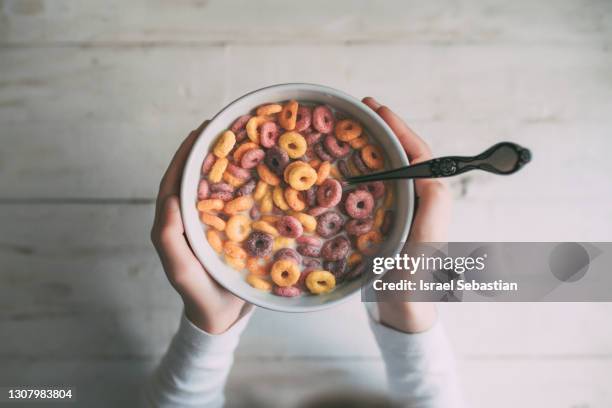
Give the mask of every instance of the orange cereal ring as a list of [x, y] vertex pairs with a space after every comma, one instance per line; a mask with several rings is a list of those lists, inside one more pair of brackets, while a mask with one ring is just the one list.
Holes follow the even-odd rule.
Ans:
[[336, 283], [335, 277], [331, 272], [323, 270], [317, 270], [309, 273], [306, 278], [306, 285], [310, 292], [314, 294], [321, 294], [329, 292], [335, 287]]
[[221, 235], [217, 230], [213, 229], [208, 229], [207, 234], [206, 232], [207, 239], [212, 248], [218, 253], [222, 252], [223, 248], [223, 241], [221, 237]]
[[277, 229], [267, 221], [260, 220], [252, 223], [252, 229], [255, 230], [267, 233], [272, 236], [275, 237], [279, 236], [279, 233]]
[[302, 161], [298, 160], [298, 161], [291, 162], [290, 164], [286, 166], [284, 171], [283, 172], [283, 177], [284, 179], [288, 184], [289, 180], [289, 173], [294, 169], [301, 166], [309, 166], [308, 164]]
[[262, 258], [252, 257], [248, 257], [246, 262], [246, 266], [249, 272], [254, 275], [259, 276], [265, 276], [269, 274], [269, 272], [265, 264], [261, 265]]
[[278, 220], [281, 217], [274, 215], [265, 215], [261, 217], [261, 220], [267, 222], [271, 224], [275, 224]]
[[257, 172], [261, 180], [272, 186], [276, 186], [280, 184], [280, 180], [278, 176], [271, 171], [264, 163], [261, 163], [257, 165]]
[[387, 186], [385, 200], [384, 198], [383, 206], [388, 209], [392, 207], [393, 205], [394, 197], [393, 188], [389, 186]]
[[271, 291], [272, 287], [272, 284], [259, 276], [253, 274], [249, 274], [246, 279], [247, 283], [248, 283], [253, 287], [260, 290], [265, 291]]
[[318, 159], [313, 159], [308, 162], [308, 164], [313, 168], [318, 169], [321, 164], [321, 161]]
[[226, 241], [223, 246], [224, 251], [226, 255], [232, 258], [239, 259], [245, 259], [247, 258], [247, 254], [245, 250], [238, 244], [236, 242], [230, 241]]
[[279, 185], [274, 188], [272, 195], [273, 201], [275, 205], [279, 208], [284, 211], [286, 211], [290, 208], [285, 200], [283, 192], [283, 188]]
[[373, 227], [379, 230], [383, 223], [385, 213], [385, 209], [382, 207], [377, 209], [375, 213]]
[[227, 158], [221, 158], [216, 160], [212, 167], [208, 175], [208, 180], [212, 183], [217, 183], [221, 181], [229, 162]]
[[294, 189], [288, 186], [284, 191], [284, 196], [285, 200], [289, 207], [294, 211], [301, 211], [305, 209], [306, 203], [303, 197], [303, 192]]
[[228, 171], [225, 171], [223, 175], [223, 180], [235, 188], [240, 187], [247, 181], [243, 179], [241, 179], [235, 176]]
[[384, 158], [382, 150], [378, 146], [367, 144], [361, 151], [361, 157], [363, 161], [369, 169], [379, 170], [384, 167]]
[[315, 217], [305, 213], [299, 212], [295, 212], [291, 214], [291, 215], [300, 221], [303, 227], [305, 232], [307, 232], [311, 233], [315, 231], [317, 226], [317, 221]]
[[330, 171], [330, 175], [331, 177], [339, 180], [343, 179], [343, 177], [341, 173], [337, 167], [335, 166], [331, 166]]
[[250, 219], [245, 215], [241, 214], [237, 214], [230, 217], [227, 222], [225, 230], [227, 237], [231, 240], [235, 242], [241, 242], [245, 240], [251, 232], [251, 228]]
[[362, 174], [361, 173], [354, 164], [353, 161], [354, 160], [347, 160], [346, 163], [349, 170], [350, 174], [354, 176], [358, 175]]
[[225, 230], [226, 226], [226, 222], [222, 219], [219, 217], [209, 213], [203, 212], [200, 213], [200, 218], [201, 222], [214, 228], [219, 231], [221, 231]]
[[361, 253], [368, 255], [374, 255], [376, 251], [378, 246], [383, 240], [382, 236], [380, 232], [376, 230], [372, 230], [360, 236], [357, 239], [357, 247]]
[[291, 187], [299, 191], [303, 191], [307, 190], [313, 186], [317, 180], [317, 172], [311, 166], [305, 165], [294, 168], [289, 175], [289, 183]]
[[234, 162], [239, 163], [240, 163], [243, 156], [248, 150], [254, 149], [259, 147], [256, 143], [250, 142], [246, 142], [244, 143], [243, 143], [237, 147], [233, 154]]
[[215, 145], [213, 150], [213, 154], [219, 158], [225, 158], [233, 148], [236, 142], [236, 136], [231, 130], [227, 130], [221, 135], [219, 139]]
[[282, 106], [279, 104], [269, 104], [267, 105], [263, 105], [257, 108], [256, 113], [259, 116], [267, 116], [272, 115], [278, 113], [282, 111]]
[[258, 145], [260, 142], [260, 133], [259, 129], [264, 122], [268, 121], [268, 118], [264, 116], [254, 116], [247, 122], [246, 126], [247, 135], [250, 140]]
[[206, 200], [202, 200], [198, 201], [197, 205], [197, 209], [200, 211], [206, 211], [208, 212], [213, 211], [217, 211], [222, 210], [224, 206], [224, 202], [220, 199], [204, 199]]
[[253, 193], [253, 198], [257, 201], [259, 201], [264, 197], [268, 190], [268, 184], [261, 180], [259, 180]]
[[249, 195], [245, 195], [236, 198], [226, 203], [224, 207], [223, 212], [229, 215], [235, 214], [239, 212], [250, 210], [253, 206], [254, 202], [253, 198]]
[[272, 198], [272, 193], [268, 190], [260, 202], [260, 209], [261, 213], [268, 213], [272, 211], [274, 206]]
[[331, 164], [329, 161], [325, 161], [323, 162], [322, 162], [317, 170], [317, 178], [316, 183], [317, 185], [321, 185], [329, 176], [331, 168]]
[[279, 147], [287, 153], [290, 158], [295, 159], [302, 157], [306, 152], [308, 146], [306, 141], [304, 137], [297, 132], [290, 131], [285, 133], [280, 136], [279, 143]]
[[273, 248], [274, 251], [284, 248], [292, 247], [295, 241], [293, 238], [290, 238], [282, 236], [279, 236], [274, 239]]
[[287, 259], [282, 259], [275, 262], [272, 266], [270, 274], [272, 279], [275, 284], [281, 287], [286, 287], [294, 285], [299, 280], [301, 273], [295, 261]]
[[352, 140], [349, 142], [350, 146], [354, 149], [360, 149], [367, 145], [368, 144], [368, 140], [365, 136], [361, 136], [357, 138]]
[[296, 125], [297, 120], [298, 102], [294, 100], [291, 100], [283, 106], [278, 118], [280, 124], [284, 129], [289, 130], [294, 130]]
[[362, 128], [360, 124], [353, 120], [348, 119], [344, 119], [337, 122], [335, 128], [335, 135], [339, 140], [344, 142], [348, 142], [357, 138], [362, 134]]
[[356, 264], [361, 262], [363, 258], [361, 254], [358, 252], [353, 252], [349, 257], [347, 262], [348, 266], [352, 266]]
[[243, 259], [234, 258], [226, 254], [225, 255], [225, 262], [233, 268], [239, 271], [243, 270], [246, 266], [246, 261], [247, 260]]

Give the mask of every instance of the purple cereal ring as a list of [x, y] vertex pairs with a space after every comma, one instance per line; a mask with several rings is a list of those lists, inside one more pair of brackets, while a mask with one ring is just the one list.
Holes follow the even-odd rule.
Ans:
[[378, 199], [384, 196], [385, 192], [385, 185], [383, 181], [372, 181], [374, 182], [369, 182], [362, 184], [357, 187], [358, 190], [364, 190], [369, 191], [372, 195], [374, 199]]
[[367, 267], [367, 263], [365, 262], [361, 262], [353, 267], [345, 276], [345, 280], [351, 280], [356, 278], [360, 276], [365, 272]]
[[265, 152], [261, 149], [255, 148], [257, 149], [251, 149], [245, 152], [242, 157], [240, 163], [241, 167], [245, 169], [251, 169], [256, 167], [265, 157]]
[[350, 145], [337, 139], [336, 137], [330, 134], [326, 136], [323, 142], [326, 151], [336, 158], [342, 158], [346, 156], [350, 153], [351, 149]]
[[348, 194], [345, 204], [345, 209], [349, 216], [356, 219], [362, 219], [366, 218], [370, 216], [373, 210], [374, 206], [374, 200], [372, 194], [367, 191], [363, 190], [356, 190]]
[[212, 192], [210, 195], [210, 199], [220, 199], [225, 202], [232, 200], [234, 197], [233, 193], [228, 192], [224, 191], [215, 191], [217, 192]]
[[236, 141], [238, 143], [242, 142], [243, 141], [247, 138], [248, 135], [246, 129], [242, 129], [235, 133]]
[[308, 133], [304, 136], [308, 146], [313, 146], [319, 142], [323, 136], [323, 134], [319, 132], [311, 132], [309, 133]]
[[251, 179], [252, 175], [250, 171], [236, 165], [232, 163], [229, 163], [227, 167], [227, 171], [234, 176], [242, 180], [247, 180]]
[[337, 261], [325, 261], [323, 264], [323, 269], [328, 271], [332, 273], [335, 277], [337, 281], [342, 281], [347, 273], [348, 272], [347, 265], [347, 261], [345, 257]]
[[322, 244], [321, 240], [313, 236], [302, 235], [296, 239], [296, 243], [299, 244], [311, 245], [320, 247]]
[[299, 287], [293, 286], [282, 287], [274, 285], [273, 288], [273, 293], [279, 296], [286, 297], [294, 297], [299, 296], [302, 292], [302, 291]]
[[303, 105], [299, 105], [297, 112], [297, 119], [294, 131], [301, 132], [306, 130], [310, 127], [311, 123], [312, 114], [311, 109]]
[[304, 292], [307, 288], [305, 282], [306, 279], [309, 273], [315, 270], [321, 269], [320, 268], [320, 261], [318, 267], [308, 267], [304, 270], [302, 271], [297, 283], [294, 285], [299, 288], [301, 288]]
[[324, 213], [328, 211], [329, 209], [325, 207], [313, 207], [308, 211], [309, 215], [316, 217], [317, 217]]
[[264, 257], [268, 255], [272, 252], [273, 242], [274, 241], [272, 236], [266, 233], [259, 231], [252, 231], [246, 241], [245, 246], [246, 251], [253, 257]]
[[268, 168], [278, 175], [282, 176], [286, 166], [289, 164], [290, 160], [287, 152], [278, 147], [279, 146], [274, 146], [267, 150], [265, 156], [264, 161]]
[[306, 190], [305, 194], [306, 202], [309, 207], [313, 207], [316, 206], [316, 195], [317, 187], [316, 185], [310, 188], [311, 189]]
[[363, 219], [353, 219], [349, 221], [346, 225], [346, 230], [349, 235], [357, 236], [362, 235], [368, 232], [372, 229], [374, 223], [372, 218], [370, 217]]
[[309, 268], [312, 270], [319, 269], [321, 266], [321, 262], [319, 259], [307, 257], [304, 257], [302, 261], [302, 265], [304, 265], [304, 267]]
[[315, 107], [312, 113], [312, 124], [315, 129], [322, 133], [329, 133], [333, 130], [335, 122], [334, 116], [330, 108], [324, 105], [320, 105]]
[[254, 220], [256, 220], [260, 218], [261, 213], [258, 206], [256, 205], [254, 205], [249, 212], [250, 217]]
[[325, 213], [321, 215], [317, 218], [317, 225], [316, 230], [319, 235], [325, 238], [331, 237], [340, 231], [344, 225], [345, 222], [342, 216], [337, 212], [332, 210]]
[[236, 134], [237, 133], [241, 130], [245, 130], [245, 127], [248, 121], [251, 119], [252, 115], [246, 114], [248, 115], [243, 115], [237, 118], [233, 123], [230, 128], [231, 131]]
[[325, 242], [321, 248], [321, 255], [325, 260], [332, 261], [337, 261], [347, 256], [350, 249], [350, 242], [346, 237], [342, 236], [337, 237]]
[[337, 180], [332, 178], [328, 178], [318, 187], [317, 194], [317, 202], [319, 206], [324, 207], [331, 208], [339, 203], [342, 197], [342, 188], [341, 184]]
[[385, 212], [385, 213], [382, 224], [380, 228], [382, 234], [385, 235], [390, 231], [392, 225], [393, 219], [393, 212], [389, 210]]
[[210, 192], [209, 184], [207, 180], [206, 179], [202, 179], [199, 183], [197, 193], [198, 200], [208, 199]]
[[257, 184], [255, 180], [250, 180], [239, 188], [236, 192], [236, 197], [238, 197], [251, 194], [254, 190]]
[[309, 245], [298, 245], [297, 247], [297, 251], [302, 255], [308, 257], [318, 258], [320, 256], [321, 252], [321, 247]]
[[274, 261], [280, 261], [278, 260], [288, 259], [293, 260], [298, 264], [300, 264], [302, 260], [302, 256], [295, 250], [291, 248], [282, 248], [277, 251], [274, 255]]
[[369, 169], [365, 164], [362, 159], [359, 152], [355, 152], [352, 156], [352, 159], [355, 166], [361, 173], [365, 174], [370, 173]]
[[262, 146], [266, 148], [270, 148], [276, 145], [280, 136], [280, 130], [277, 124], [273, 122], [269, 121], [262, 124], [260, 130], [260, 142]]
[[312, 146], [308, 146], [305, 153], [304, 154], [300, 159], [306, 162], [310, 162], [309, 161], [317, 158], [317, 156]]
[[276, 223], [276, 227], [281, 235], [286, 237], [293, 238], [297, 238], [303, 234], [303, 227], [299, 220], [292, 216], [282, 216]]
[[335, 158], [327, 152], [321, 143], [317, 143], [319, 144], [314, 145], [313, 149], [315, 153], [316, 153], [320, 160], [325, 161], [334, 162]]
[[203, 162], [202, 167], [202, 174], [206, 175], [208, 173], [215, 162], [216, 161], [216, 157], [212, 153], [208, 153]]
[[220, 183], [214, 183], [210, 185], [210, 190], [213, 192], [226, 192], [233, 193], [234, 191], [234, 187], [227, 183], [223, 182], [218, 182]]
[[351, 174], [347, 164], [344, 160], [342, 160], [337, 162], [337, 167], [341, 174], [346, 178], [351, 177]]

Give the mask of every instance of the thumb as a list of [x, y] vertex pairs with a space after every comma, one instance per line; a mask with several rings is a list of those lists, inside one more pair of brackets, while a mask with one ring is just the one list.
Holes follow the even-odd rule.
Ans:
[[418, 199], [418, 206], [411, 230], [409, 240], [413, 242], [429, 243], [436, 242], [447, 242], [448, 238], [448, 227], [450, 222], [452, 202], [451, 195], [446, 185], [436, 180], [428, 180], [428, 183], [421, 184]]

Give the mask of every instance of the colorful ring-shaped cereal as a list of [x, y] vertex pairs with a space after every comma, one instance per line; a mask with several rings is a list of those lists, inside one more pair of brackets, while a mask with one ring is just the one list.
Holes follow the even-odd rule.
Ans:
[[247, 142], [239, 145], [234, 151], [232, 155], [234, 159], [234, 162], [239, 163], [240, 163], [244, 153], [249, 150], [258, 148], [259, 146], [255, 143], [251, 142]]
[[223, 246], [224, 251], [227, 256], [238, 259], [245, 259], [246, 261], [247, 255], [246, 251], [240, 246], [240, 245], [233, 241], [226, 241]]
[[303, 271], [299, 281], [298, 282], [297, 286], [302, 286], [301, 283], [304, 283], [307, 274], [306, 271], [309, 270], [311, 271], [316, 269], [320, 269], [321, 267], [321, 262], [319, 259], [313, 258], [309, 258], [304, 257], [302, 261], [302, 265], [307, 269]]
[[232, 163], [229, 163], [226, 171], [238, 178], [244, 180], [249, 180], [252, 176], [250, 171], [243, 168]]
[[254, 180], [250, 180], [236, 191], [236, 196], [239, 197], [252, 194], [256, 186], [256, 181]]
[[320, 256], [321, 252], [321, 247], [319, 246], [304, 244], [302, 244], [297, 246], [297, 251], [302, 255], [306, 257], [310, 257], [317, 258]]
[[208, 229], [207, 233], [206, 234], [207, 240], [212, 248], [218, 253], [221, 253], [223, 250], [223, 241], [221, 237], [221, 235], [217, 230], [213, 229]]
[[346, 161], [342, 160], [341, 160], [337, 162], [337, 167], [341, 174], [344, 178], [347, 178], [352, 176], [351, 172], [348, 166]]
[[323, 263], [323, 268], [331, 272], [335, 277], [337, 282], [342, 282], [345, 276], [348, 271], [346, 258], [343, 258], [337, 261], [327, 261]]
[[272, 195], [273, 201], [276, 206], [281, 210], [286, 212], [289, 208], [289, 207], [286, 201], [285, 201], [283, 189], [280, 185], [279, 185], [274, 188]]
[[366, 174], [370, 172], [370, 170], [365, 164], [363, 161], [359, 152], [355, 152], [352, 156], [352, 162], [358, 171], [363, 174]]
[[381, 233], [384, 235], [388, 234], [391, 228], [393, 220], [393, 212], [389, 210], [388, 209], [385, 213], [384, 218], [382, 224], [380, 228]]
[[206, 179], [201, 179], [199, 182], [197, 192], [197, 196], [198, 200], [203, 200], [208, 198], [210, 194], [210, 188], [209, 183]]
[[259, 221], [253, 222], [251, 226], [253, 230], [264, 232], [274, 237], [278, 236], [279, 234], [278, 230], [272, 225], [269, 222], [261, 220]]
[[235, 176], [228, 171], [226, 170], [223, 175], [222, 178], [224, 181], [236, 188], [242, 186], [245, 182], [246, 180], [241, 179]]
[[311, 109], [305, 106], [299, 106], [297, 112], [297, 118], [295, 127], [295, 131], [302, 132], [306, 130], [310, 127], [311, 123], [312, 116]]
[[210, 199], [218, 199], [223, 201], [224, 202], [231, 201], [234, 197], [233, 193], [228, 192], [224, 191], [217, 191], [210, 194]]
[[362, 128], [360, 124], [353, 120], [348, 119], [344, 119], [337, 122], [335, 128], [335, 134], [338, 139], [344, 142], [348, 142], [353, 140], [359, 137], [362, 132]]
[[261, 214], [261, 213], [257, 205], [254, 205], [249, 212], [249, 216], [250, 216], [252, 220], [256, 220], [260, 218]]
[[378, 248], [378, 244], [380, 244], [383, 240], [382, 236], [380, 232], [376, 230], [371, 230], [371, 231], [358, 237], [357, 240], [357, 247], [359, 251], [366, 255], [374, 255]]
[[374, 200], [371, 193], [367, 191], [363, 190], [355, 190], [347, 195], [345, 205], [345, 209], [348, 215], [353, 218], [360, 219], [366, 218], [370, 216], [373, 210], [374, 206]]
[[301, 255], [295, 250], [291, 248], [283, 248], [279, 250], [274, 254], [274, 261], [276, 261], [286, 259], [292, 260], [298, 264], [301, 263], [302, 259]]
[[244, 259], [234, 258], [226, 254], [225, 255], [225, 262], [230, 266], [236, 270], [239, 271], [243, 270], [246, 266], [246, 260]]
[[223, 209], [224, 214], [233, 215], [239, 212], [246, 211], [250, 210], [254, 203], [253, 199], [249, 194], [244, 196], [238, 197], [226, 203]]
[[319, 185], [323, 184], [325, 180], [329, 177], [331, 167], [331, 163], [328, 161], [323, 161], [319, 166], [317, 170], [317, 179], [316, 184]]
[[209, 213], [203, 212], [200, 213], [200, 218], [201, 222], [214, 228], [219, 231], [224, 231], [226, 227], [226, 222], [222, 219], [219, 217]]
[[303, 227], [297, 218], [290, 216], [283, 216], [276, 222], [276, 227], [278, 230], [280, 235], [291, 238], [297, 238], [303, 234]]
[[268, 213], [272, 211], [274, 206], [274, 204], [272, 198], [272, 193], [269, 191], [267, 191], [264, 196], [261, 200], [260, 207], [261, 212], [264, 213]]
[[322, 214], [328, 211], [329, 209], [325, 207], [314, 207], [308, 210], [308, 214], [312, 216], [317, 217]]
[[317, 227], [316, 232], [322, 237], [327, 238], [332, 236], [338, 233], [343, 227], [345, 222], [343, 217], [337, 212], [332, 210], [324, 213], [317, 218]]
[[281, 250], [279, 249], [285, 248], [292, 247], [295, 241], [293, 238], [286, 237], [282, 236], [277, 236], [279, 237], [274, 238], [273, 246], [273, 250], [276, 251]]
[[319, 142], [323, 136], [323, 133], [317, 132], [310, 132], [305, 135], [305, 139], [308, 145], [309, 146], [313, 146]]
[[211, 198], [213, 199], [207, 199], [201, 200], [197, 203], [197, 207], [198, 211], [208, 211], [206, 212], [214, 211], [218, 211], [222, 210], [224, 206], [224, 202], [222, 200]]
[[325, 242], [321, 248], [321, 254], [324, 259], [330, 261], [336, 261], [346, 257], [350, 249], [350, 242], [346, 237], [342, 236], [337, 236], [337, 237]]
[[303, 136], [296, 132], [291, 131], [285, 133], [281, 135], [278, 142], [280, 148], [287, 152], [288, 156], [293, 159], [301, 158], [305, 153], [308, 147], [306, 141]]
[[289, 173], [289, 183], [294, 190], [303, 191], [307, 190], [314, 185], [317, 179], [317, 172], [311, 167], [306, 164], [305, 165], [293, 168]]
[[370, 192], [375, 200], [381, 198], [385, 195], [385, 185], [383, 181], [372, 181], [374, 182], [369, 182], [361, 184], [356, 188], [359, 190], [365, 190]]
[[201, 171], [204, 175], [208, 174], [216, 160], [216, 156], [212, 153], [208, 153], [203, 162]]
[[368, 144], [368, 140], [365, 136], [361, 136], [357, 138], [350, 141], [349, 142], [350, 146], [354, 149], [360, 149], [367, 145]]
[[349, 257], [347, 262], [349, 267], [351, 267], [356, 264], [360, 263], [362, 261], [363, 257], [359, 252], [353, 252]]
[[245, 244], [245, 248], [249, 255], [255, 257], [264, 257], [270, 255], [272, 252], [273, 247], [274, 239], [271, 235], [260, 231], [252, 231], [246, 240]]
[[269, 149], [266, 152], [264, 160], [265, 164], [277, 175], [283, 175], [284, 170], [290, 162], [289, 156], [286, 151], [277, 146], [274, 146]]
[[306, 285], [310, 292], [314, 294], [323, 294], [329, 292], [335, 288], [336, 282], [334, 275], [328, 271], [317, 270], [309, 273], [306, 279]]
[[319, 206], [324, 207], [330, 208], [335, 206], [341, 201], [342, 195], [342, 186], [338, 180], [334, 179], [328, 178], [318, 187], [317, 194], [317, 202]]
[[383, 223], [384, 219], [384, 215], [385, 209], [381, 207], [375, 211], [374, 221], [373, 222], [373, 227], [379, 230]]
[[248, 237], [251, 232], [251, 223], [250, 219], [245, 215], [241, 214], [237, 214], [232, 216], [228, 219], [227, 224], [225, 230], [227, 236], [231, 241], [238, 242], [242, 242]]
[[264, 160], [265, 156], [265, 152], [261, 149], [251, 149], [245, 152], [242, 156], [240, 162], [240, 166], [244, 169], [251, 169], [256, 167], [260, 163]]
[[252, 257], [248, 257], [246, 263], [246, 267], [251, 274], [258, 276], [265, 276], [269, 274], [266, 264], [266, 260], [264, 258]]
[[304, 231], [307, 232], [311, 233], [315, 231], [317, 226], [317, 221], [315, 217], [311, 215], [305, 213], [299, 212], [295, 212], [291, 214], [299, 220], [303, 227], [304, 227]]
[[285, 259], [274, 262], [271, 268], [270, 276], [275, 284], [281, 287], [291, 286], [298, 282], [301, 274], [296, 262], [294, 260]]
[[364, 147], [361, 151], [361, 157], [366, 166], [374, 170], [381, 170], [384, 166], [384, 158], [382, 150], [377, 146], [369, 144]]
[[316, 194], [317, 188], [318, 187], [314, 186], [309, 189], [305, 191], [306, 198], [306, 202], [309, 207], [313, 207], [316, 206]]
[[314, 145], [313, 149], [316, 155], [323, 161], [328, 161], [333, 162], [335, 159], [335, 157], [328, 153], [325, 148], [324, 149], [323, 143], [319, 143], [315, 145]]
[[272, 290], [274, 294], [283, 297], [295, 297], [301, 295], [302, 291], [301, 289], [295, 286], [290, 286], [284, 287], [278, 286], [274, 286]]
[[348, 155], [351, 151], [351, 147], [347, 143], [340, 141], [334, 136], [330, 134], [331, 135], [327, 135], [323, 141], [324, 146], [326, 151], [330, 154], [336, 158], [342, 158]]
[[261, 180], [272, 186], [276, 186], [280, 184], [280, 178], [269, 169], [264, 163], [260, 163], [257, 167], [257, 172]]
[[253, 287], [256, 289], [264, 291], [270, 291], [272, 288], [272, 284], [259, 276], [253, 274], [249, 274], [246, 278], [247, 283], [248, 283]]
[[284, 191], [284, 197], [287, 204], [293, 211], [300, 211], [305, 210], [306, 204], [303, 198], [304, 193], [296, 190], [290, 187], [286, 187]]
[[214, 192], [227, 192], [233, 194], [235, 190], [235, 188], [229, 184], [224, 182], [220, 182], [218, 183], [212, 183], [210, 186], [211, 191]]
[[275, 114], [281, 112], [282, 108], [283, 107], [279, 104], [266, 104], [268, 105], [263, 105], [257, 108], [255, 113], [259, 116], [267, 116]]
[[283, 178], [286, 183], [290, 182], [289, 181], [289, 175], [292, 170], [298, 167], [303, 166], [309, 166], [307, 163], [301, 160], [297, 160], [293, 162], [292, 162], [286, 166], [283, 172]]
[[300, 245], [309, 245], [319, 247], [323, 246], [322, 245], [322, 243], [320, 239], [314, 236], [312, 236], [302, 235], [296, 239], [296, 243]]
[[261, 180], [257, 181], [257, 185], [253, 194], [253, 198], [257, 201], [260, 201], [265, 195], [268, 190], [268, 184]]
[[221, 181], [229, 162], [227, 158], [221, 158], [216, 160], [212, 166], [208, 175], [208, 180], [212, 183], [217, 183]]
[[233, 148], [236, 142], [236, 136], [231, 130], [227, 130], [222, 134], [217, 142], [214, 147], [213, 151], [214, 155], [220, 158], [225, 158]]
[[368, 232], [373, 228], [374, 222], [372, 218], [367, 218], [363, 219], [353, 219], [347, 222], [346, 226], [346, 230], [349, 235], [358, 236], [364, 234]]
[[334, 126], [335, 119], [333, 113], [326, 105], [320, 105], [315, 107], [312, 113], [312, 126], [318, 131], [322, 133], [329, 133], [333, 130]]
[[237, 133], [241, 130], [244, 130], [247, 123], [252, 116], [248, 114], [247, 115], [243, 115], [236, 119], [231, 126], [230, 129], [232, 132]]
[[281, 111], [278, 116], [279, 123], [284, 129], [289, 130], [294, 130], [296, 125], [297, 120], [298, 102], [294, 100], [291, 100], [284, 105]]
[[280, 130], [278, 126], [275, 122], [268, 121], [262, 124], [260, 128], [260, 143], [263, 147], [268, 148], [272, 147], [278, 143], [279, 136], [280, 134]]
[[268, 118], [264, 116], [255, 116], [250, 118], [246, 125], [246, 129], [248, 137], [252, 142], [259, 144], [260, 142], [260, 128], [264, 123], [268, 121]]

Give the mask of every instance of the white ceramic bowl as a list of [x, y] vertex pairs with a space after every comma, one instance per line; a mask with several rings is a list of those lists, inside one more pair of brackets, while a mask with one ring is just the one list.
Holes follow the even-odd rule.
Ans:
[[[244, 276], [228, 266], [210, 246], [206, 240], [204, 228], [199, 219], [196, 207], [198, 183], [200, 179], [201, 166], [204, 158], [219, 135], [231, 125], [236, 118], [265, 103], [283, 101], [292, 99], [319, 104], [326, 104], [347, 114], [361, 122], [368, 133], [383, 148], [389, 161], [387, 168], [398, 167], [408, 165], [408, 159], [400, 144], [386, 123], [374, 112], [360, 101], [340, 91], [319, 85], [299, 83], [292, 83], [269, 86], [249, 93], [233, 101], [219, 112], [211, 121], [195, 143], [184, 168], [181, 189], [181, 208], [186, 234], [192, 248], [198, 258], [215, 280], [234, 294], [251, 303], [268, 309], [287, 312], [307, 312], [319, 310], [333, 306], [360, 292], [360, 280], [341, 284], [329, 294], [314, 296], [310, 295], [293, 298], [281, 297], [252, 288], [245, 280]], [[414, 187], [412, 181], [400, 180], [395, 182], [396, 199], [395, 222], [381, 249], [381, 255], [395, 255], [407, 237], [413, 216], [414, 202]]]

